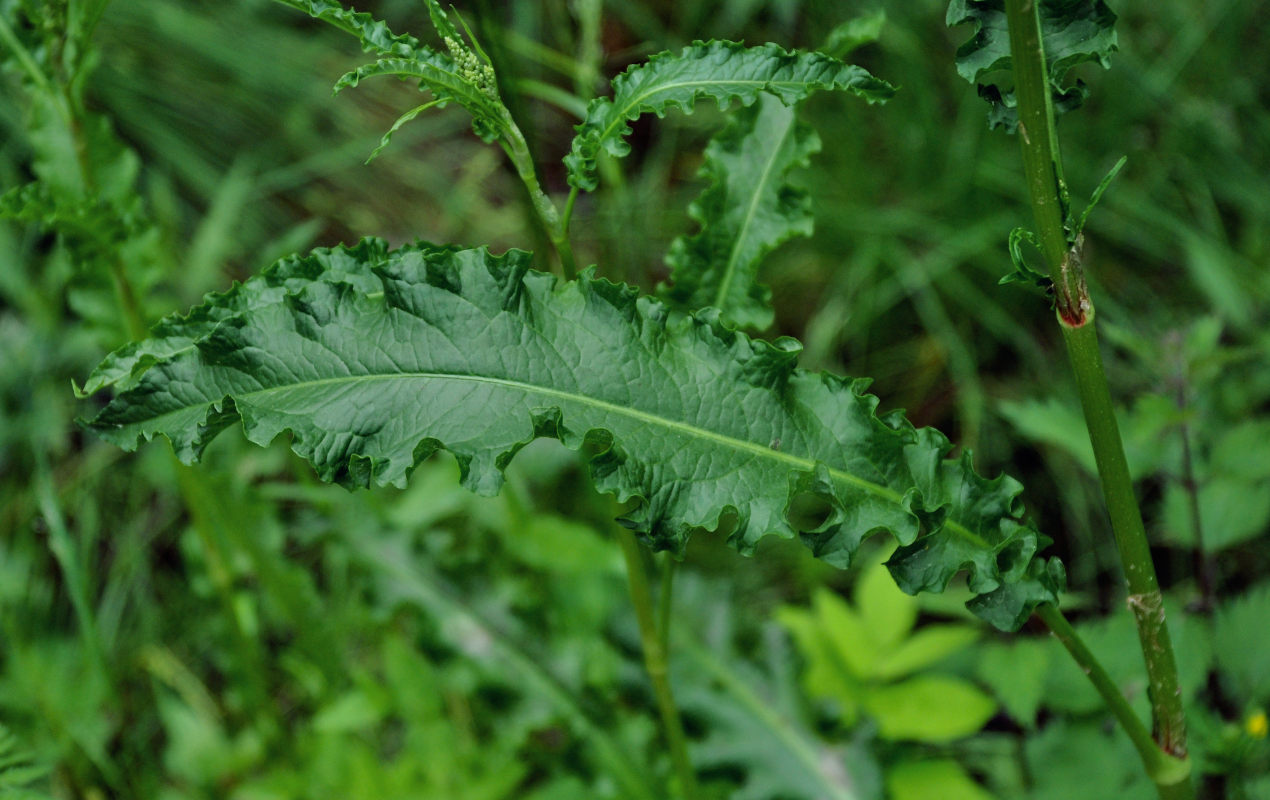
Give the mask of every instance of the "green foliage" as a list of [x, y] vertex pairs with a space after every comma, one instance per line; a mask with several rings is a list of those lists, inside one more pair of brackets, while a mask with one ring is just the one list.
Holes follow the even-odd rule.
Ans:
[[659, 294], [668, 304], [681, 309], [719, 308], [724, 322], [743, 328], [765, 329], [772, 324], [771, 289], [758, 282], [758, 268], [767, 253], [792, 237], [812, 235], [813, 220], [808, 193], [787, 183], [788, 174], [793, 168], [807, 165], [809, 156], [820, 149], [820, 140], [811, 127], [797, 120], [794, 107], [786, 106], [771, 95], [764, 94], [751, 106], [741, 109], [708, 146], [700, 175], [711, 183], [689, 209], [689, 215], [701, 225], [696, 234], [675, 239], [665, 260], [672, 269], [672, 285], [660, 287]]
[[[1065, 85], [1065, 78], [1072, 68], [1085, 62], [1095, 62], [1104, 68], [1108, 68], [1110, 54], [1118, 48], [1114, 26], [1116, 16], [1103, 0], [1038, 0], [1044, 51], [1055, 112], [1062, 113], [1080, 107], [1089, 93], [1085, 84], [1078, 80], [1073, 85]], [[965, 80], [978, 85], [978, 93], [990, 104], [989, 127], [1014, 132], [1018, 123], [1016, 103], [1012, 87], [995, 81], [994, 73], [1010, 70], [1010, 46], [1003, 0], [950, 0], [946, 18], [948, 26], [972, 23], [975, 31], [973, 37], [958, 48], [956, 59], [957, 71]]]
[[648, 112], [663, 116], [671, 107], [690, 111], [699, 99], [712, 98], [723, 108], [738, 99], [744, 106], [753, 103], [763, 91], [774, 95], [788, 106], [820, 89], [849, 91], [873, 103], [892, 97], [895, 89], [858, 66], [848, 65], [821, 53], [792, 53], [772, 44], [749, 48], [729, 41], [694, 42], [677, 55], [667, 52], [652, 56], [645, 64], [637, 64], [613, 80], [613, 97], [592, 100], [566, 159], [570, 185], [590, 192], [597, 187], [596, 160], [602, 151], [619, 158], [631, 152], [625, 138], [630, 132], [629, 122]]
[[814, 595], [812, 611], [788, 606], [779, 611], [779, 619], [791, 631], [808, 664], [804, 679], [810, 695], [833, 700], [844, 725], [853, 726], [862, 713], [875, 721], [883, 739], [942, 743], [974, 734], [996, 713], [997, 703], [971, 683], [953, 675], [928, 671], [945, 659], [972, 646], [979, 637], [977, 629], [957, 624], [929, 625], [913, 632], [918, 601], [899, 592], [878, 563], [865, 570], [857, 582], [853, 606], [823, 589]]
[[813, 494], [831, 509], [824, 523], [800, 535], [820, 558], [845, 567], [862, 540], [873, 531], [889, 529], [902, 544], [889, 565], [905, 591], [942, 590], [957, 571], [969, 566], [976, 613], [1002, 628], [1017, 628], [1037, 603], [1054, 600], [1063, 580], [1059, 563], [1034, 557], [1042, 537], [1016, 516], [1017, 485], [1008, 479], [985, 480], [974, 473], [967, 458], [944, 460], [951, 445], [933, 429], [916, 429], [899, 415], [875, 416], [876, 400], [857, 382], [796, 370], [797, 344], [754, 342], [710, 318], [673, 315], [627, 288], [588, 277], [556, 288], [554, 278], [529, 271], [529, 254], [414, 246], [391, 252], [371, 242], [349, 249], [279, 262], [254, 280], [160, 326], [157, 340], [124, 349], [90, 383], [100, 389], [115, 375], [119, 393], [89, 427], [125, 449], [161, 433], [187, 464], [197, 459], [213, 436], [241, 418], [248, 438], [261, 445], [290, 430], [293, 449], [311, 462], [321, 477], [350, 486], [401, 484], [420, 461], [442, 447], [455, 454], [467, 487], [485, 493], [497, 491], [510, 456], [537, 436], [551, 436], [576, 449], [587, 440], [604, 445], [591, 470], [598, 489], [638, 503], [625, 520], [659, 548], [682, 549], [692, 529], [719, 527], [725, 514], [736, 518], [729, 540], [746, 552], [765, 534], [795, 535], [785, 511], [800, 494]]

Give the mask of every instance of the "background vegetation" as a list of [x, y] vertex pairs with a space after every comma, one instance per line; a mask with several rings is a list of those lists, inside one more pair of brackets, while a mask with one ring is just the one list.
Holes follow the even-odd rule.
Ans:
[[[457, 487], [452, 463], [435, 458], [402, 491], [350, 492], [321, 484], [280, 443], [264, 451], [222, 436], [197, 473], [178, 468], [162, 444], [129, 456], [81, 434], [72, 422], [95, 407], [69, 389], [130, 333], [111, 292], [83, 270], [84, 246], [62, 228], [11, 221], [0, 235], [0, 797], [463, 798], [663, 797], [669, 773], [610, 520], [618, 509], [587, 491], [573, 455], [541, 441], [516, 462], [502, 496], [480, 500]], [[1270, 369], [1270, 191], [1270, 36], [1255, 0], [1125, 5], [1112, 70], [1082, 75], [1095, 87], [1087, 108], [1059, 121], [1072, 193], [1085, 196], [1122, 153], [1130, 162], [1089, 223], [1087, 253], [1128, 447], [1171, 608], [1198, 768], [1208, 797], [1270, 797], [1265, 708], [1270, 701]], [[986, 128], [983, 104], [953, 70], [953, 49], [969, 34], [944, 28], [944, 2], [887, 3], [880, 37], [852, 57], [903, 90], [883, 108], [820, 95], [803, 106], [826, 144], [802, 179], [814, 198], [817, 234], [778, 249], [765, 267], [778, 310], [773, 330], [805, 342], [804, 365], [873, 378], [884, 408], [900, 408], [974, 451], [982, 473], [1010, 472], [1067, 566], [1081, 630], [1143, 711], [1144, 678], [1085, 438], [1070, 436], [1080, 410], [1044, 298], [996, 281], [1009, 270], [1005, 234], [1029, 220], [1015, 140]], [[1141, 798], [1153, 791], [1078, 670], [1039, 631], [1003, 639], [966, 618], [957, 594], [908, 600], [876, 568], [881, 551], [845, 574], [816, 563], [795, 543], [768, 542], [752, 561], [700, 535], [675, 575], [671, 669], [707, 794], [733, 798], [1030, 797]], [[139, 214], [153, 223], [128, 232], [123, 268], [144, 276], [137, 312], [148, 322], [294, 251], [369, 236], [548, 249], [501, 154], [474, 139], [461, 109], [429, 112], [402, 130], [376, 162], [361, 164], [398, 113], [418, 103], [412, 89], [387, 82], [330, 98], [332, 80], [359, 61], [354, 41], [267, 0], [128, 0], [105, 8], [85, 102], [138, 157]], [[594, 61], [577, 18], [584, 2], [459, 3], [515, 84], [504, 89], [555, 192], [576, 108], [550, 86], [585, 95], [604, 90], [600, 79], [651, 53], [708, 36], [816, 48], [839, 22], [869, 16], [877, 4], [746, 0], [606, 3]], [[700, 189], [700, 152], [721, 116], [708, 107], [637, 125], [626, 177], [583, 199], [573, 225], [581, 262], [650, 290], [664, 276], [668, 242], [691, 229], [683, 211]], [[37, 178], [45, 133], [18, 66], [2, 49], [0, 188]], [[405, 0], [366, 5], [398, 30], [427, 31], [421, 3]], [[0, 0], [0, 16], [55, 19], [56, 1]]]

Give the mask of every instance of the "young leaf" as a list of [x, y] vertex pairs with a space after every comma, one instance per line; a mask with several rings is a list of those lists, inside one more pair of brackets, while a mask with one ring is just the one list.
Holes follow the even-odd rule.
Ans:
[[394, 34], [383, 21], [378, 20], [368, 13], [352, 11], [335, 0], [276, 0], [328, 23], [358, 38], [365, 52], [377, 52], [383, 55], [400, 58], [412, 58], [421, 44], [414, 36]]
[[672, 244], [665, 261], [672, 269], [672, 284], [659, 287], [659, 296], [669, 304], [687, 311], [711, 306], [721, 310], [723, 321], [744, 328], [765, 329], [773, 320], [770, 289], [758, 282], [758, 271], [762, 258], [791, 237], [811, 235], [813, 218], [807, 193], [785, 182], [792, 168], [806, 165], [809, 156], [820, 149], [820, 140], [810, 126], [797, 121], [793, 107], [785, 105], [771, 95], [763, 94], [754, 104], [739, 111], [707, 147], [700, 175], [711, 183], [689, 209], [690, 216], [701, 224], [700, 232], [690, 237], [679, 236]]
[[613, 80], [614, 97], [594, 99], [589, 105], [585, 121], [578, 126], [570, 154], [565, 159], [571, 185], [589, 191], [596, 189], [595, 161], [602, 150], [619, 157], [627, 155], [630, 148], [623, 138], [631, 131], [627, 123], [650, 111], [662, 116], [673, 106], [689, 112], [698, 99], [713, 98], [722, 108], [736, 99], [749, 106], [764, 91], [776, 95], [785, 104], [795, 103], [818, 89], [848, 90], [874, 103], [888, 99], [895, 91], [891, 85], [870, 75], [867, 71], [818, 52], [805, 53], [789, 52], [774, 44], [748, 48], [740, 44], [724, 41], [695, 42], [677, 55], [667, 52], [652, 56], [646, 63], [635, 65]]
[[347, 73], [338, 80], [335, 87], [337, 92], [348, 87], [355, 87], [363, 80], [370, 77], [390, 75], [405, 79], [417, 79], [420, 90], [430, 91], [441, 106], [453, 100], [464, 107], [473, 117], [473, 130], [484, 141], [491, 142], [498, 138], [506, 123], [506, 113], [492, 81], [492, 75], [488, 76], [478, 69], [458, 64], [448, 56], [427, 48], [421, 48], [412, 59], [389, 58], [365, 65]]
[[[1039, 0], [1042, 40], [1056, 115], [1074, 109], [1082, 104], [1088, 92], [1082, 81], [1066, 88], [1063, 83], [1069, 70], [1079, 64], [1094, 61], [1107, 69], [1110, 54], [1118, 48], [1114, 26], [1116, 16], [1103, 0]], [[956, 54], [957, 72], [968, 81], [977, 84], [991, 73], [1011, 69], [1011, 61], [1008, 29], [1003, 0], [951, 0], [945, 21], [949, 27], [970, 23], [975, 27], [974, 37], [959, 47]], [[990, 128], [1000, 127], [1011, 133], [1016, 129], [1018, 120], [1014, 92], [990, 82], [979, 85], [979, 93], [992, 107], [989, 117]]]
[[[597, 489], [636, 503], [625, 522], [658, 548], [681, 549], [694, 528], [717, 528], [724, 517], [736, 520], [729, 542], [748, 553], [764, 534], [795, 535], [785, 512], [797, 495], [814, 494], [832, 509], [820, 528], [800, 535], [820, 558], [846, 566], [866, 535], [889, 529], [902, 544], [887, 564], [904, 591], [942, 590], [957, 571], [967, 567], [975, 612], [1001, 628], [1018, 627], [1038, 602], [1053, 601], [1062, 584], [1061, 564], [1034, 557], [1044, 539], [1021, 516], [1018, 484], [1005, 477], [989, 481], [973, 472], [968, 455], [948, 460], [949, 441], [933, 429], [916, 429], [898, 413], [876, 416], [877, 399], [863, 392], [865, 382], [795, 369], [796, 341], [756, 342], [718, 323], [717, 314], [682, 316], [629, 288], [588, 276], [566, 284], [529, 269], [530, 255], [416, 245], [380, 255], [382, 244], [370, 243], [360, 261], [347, 249], [337, 250], [346, 272], [330, 272], [317, 260], [299, 259], [206, 302], [194, 317], [220, 320], [202, 334], [178, 319], [169, 323], [193, 343], [174, 348], [164, 343], [165, 329], [119, 359], [132, 364], [109, 403], [87, 426], [127, 450], [159, 434], [169, 439], [181, 460], [193, 463], [214, 436], [240, 419], [247, 438], [262, 445], [289, 430], [293, 450], [311, 462], [322, 479], [350, 486], [403, 483], [414, 466], [440, 448], [452, 452], [468, 489], [492, 494], [502, 485], [502, 470], [519, 449], [536, 437], [553, 436], [575, 450], [588, 441], [599, 449], [590, 467]], [[295, 278], [278, 293], [278, 272]]]

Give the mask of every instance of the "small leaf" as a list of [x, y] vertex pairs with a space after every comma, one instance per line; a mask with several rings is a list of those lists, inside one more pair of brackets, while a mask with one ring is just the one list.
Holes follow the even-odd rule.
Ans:
[[413, 58], [420, 43], [414, 36], [394, 34], [384, 22], [376, 19], [369, 13], [357, 12], [347, 8], [335, 0], [277, 0], [282, 3], [328, 23], [357, 37], [366, 52], [378, 52], [384, 55], [401, 58]]
[[905, 676], [930, 667], [951, 655], [967, 648], [979, 638], [981, 632], [974, 627], [959, 625], [934, 625], [921, 628], [891, 651], [875, 665], [873, 675], [878, 679], [889, 680]]
[[762, 258], [788, 239], [812, 234], [813, 220], [808, 193], [789, 184], [786, 179], [793, 168], [806, 165], [810, 155], [820, 149], [820, 140], [812, 129], [796, 119], [795, 110], [764, 92], [754, 104], [740, 110], [707, 147], [700, 175], [711, 183], [689, 209], [689, 215], [700, 224], [700, 231], [692, 236], [681, 236], [673, 242], [665, 260], [672, 269], [671, 284], [659, 286], [659, 295], [669, 304], [684, 310], [697, 310], [708, 306], [720, 309], [723, 321], [744, 328], [764, 329], [772, 323], [771, 290], [757, 281]]
[[935, 797], [941, 800], [993, 800], [993, 796], [976, 783], [970, 775], [955, 761], [948, 759], [902, 762], [887, 769], [886, 784], [889, 800], [930, 800]]
[[1090, 202], [1073, 225], [1071, 219], [1067, 220], [1067, 234], [1069, 243], [1074, 243], [1081, 234], [1089, 216], [1100, 200], [1111, 183], [1127, 162], [1127, 156], [1122, 156], [1104, 177], [1091, 196]]
[[421, 48], [412, 59], [391, 58], [364, 65], [347, 73], [338, 80], [335, 86], [336, 93], [347, 87], [354, 87], [367, 78], [389, 75], [405, 79], [417, 79], [420, 90], [430, 91], [438, 101], [433, 105], [442, 106], [451, 101], [457, 102], [473, 116], [473, 131], [484, 141], [491, 142], [498, 138], [506, 123], [505, 111], [496, 94], [490, 91], [491, 84], [483, 81], [482, 76], [471, 74], [449, 57], [427, 48]]
[[[951, 445], [937, 430], [915, 428], [898, 414], [875, 415], [877, 402], [858, 381], [795, 369], [798, 343], [753, 341], [710, 318], [678, 315], [632, 289], [587, 276], [568, 284], [529, 269], [530, 255], [417, 245], [386, 253], [374, 242], [284, 262], [225, 295], [213, 296], [189, 316], [169, 318], [156, 326], [156, 338], [119, 351], [90, 385], [116, 384], [116, 395], [88, 426], [127, 450], [159, 434], [169, 439], [183, 462], [195, 462], [214, 435], [240, 420], [249, 440], [263, 445], [290, 431], [293, 451], [311, 461], [321, 478], [348, 486], [402, 485], [418, 463], [440, 448], [454, 453], [466, 487], [488, 495], [499, 489], [505, 464], [530, 440], [548, 435], [577, 450], [588, 441], [597, 449], [590, 466], [597, 488], [634, 504], [624, 522], [660, 549], [681, 550], [694, 529], [717, 528], [725, 514], [737, 521], [728, 541], [747, 554], [766, 533], [800, 537], [822, 560], [845, 567], [868, 535], [889, 529], [901, 543], [887, 564], [905, 592], [940, 591], [965, 567], [976, 613], [996, 626], [1018, 628], [1038, 602], [1054, 602], [1062, 582], [1061, 564], [1034, 557], [1044, 539], [1021, 515], [1018, 483], [1003, 477], [989, 481], [974, 473], [968, 454], [947, 460]], [[786, 515], [792, 499], [809, 492], [833, 509], [818, 530], [797, 532]]]
[[401, 115], [381, 138], [380, 142], [372, 151], [364, 163], [370, 164], [390, 143], [393, 134], [403, 126], [414, 119], [425, 110], [440, 105], [443, 101], [435, 99], [418, 106]]
[[736, 99], [746, 106], [754, 102], [762, 91], [774, 94], [785, 104], [793, 104], [819, 89], [848, 90], [872, 102], [884, 101], [894, 94], [894, 87], [860, 68], [819, 53], [792, 53], [772, 44], [749, 48], [729, 41], [694, 42], [676, 55], [667, 51], [651, 57], [646, 63], [635, 65], [613, 80], [614, 97], [594, 99], [589, 105], [585, 121], [578, 126], [570, 154], [565, 158], [570, 185], [589, 191], [596, 189], [595, 161], [602, 150], [618, 158], [626, 155], [631, 149], [624, 139], [631, 131], [627, 123], [648, 112], [663, 116], [668, 109], [678, 107], [689, 113], [697, 100], [711, 97], [723, 108]]
[[999, 285], [1003, 285], [1015, 283], [1040, 288], [1047, 291], [1052, 287], [1052, 280], [1048, 275], [1034, 268], [1028, 264], [1023, 252], [1023, 244], [1030, 244], [1034, 250], [1038, 250], [1039, 246], [1036, 235], [1026, 228], [1016, 227], [1010, 232], [1008, 244], [1014, 271], [1002, 277], [999, 281]]
[[[1103, 0], [1038, 0], [1042, 37], [1055, 115], [1080, 107], [1087, 94], [1087, 88], [1079, 81], [1069, 87], [1063, 85], [1067, 73], [1078, 64], [1093, 61], [1107, 69], [1110, 55], [1118, 48], [1114, 26], [1116, 16]], [[994, 73], [1011, 70], [1011, 56], [1004, 0], [951, 0], [945, 21], [950, 27], [968, 23], [974, 25], [974, 36], [956, 50], [957, 73], [973, 84], [979, 84], [979, 93], [992, 107], [989, 118], [991, 127], [1000, 127], [1011, 133], [1017, 128], [1018, 118], [1014, 93], [993, 82], [979, 83]]]
[[842, 58], [858, 48], [878, 40], [885, 25], [886, 15], [883, 9], [879, 8], [847, 20], [835, 27], [826, 38], [825, 42], [817, 50], [836, 58]]
[[880, 736], [885, 739], [937, 743], [949, 742], [978, 732], [996, 712], [996, 703], [992, 698], [965, 680], [950, 676], [932, 674], [917, 676], [897, 683], [870, 687], [864, 695], [864, 708], [878, 723]]

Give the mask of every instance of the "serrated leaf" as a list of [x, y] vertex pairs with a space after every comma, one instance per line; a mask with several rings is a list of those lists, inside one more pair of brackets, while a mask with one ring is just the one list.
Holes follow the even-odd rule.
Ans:
[[[1066, 75], [1075, 65], [1093, 61], [1107, 69], [1110, 54], [1118, 48], [1114, 26], [1116, 16], [1103, 0], [1038, 0], [1042, 38], [1055, 113], [1059, 114], [1080, 107], [1088, 93], [1084, 84], [1078, 81], [1070, 86], [1063, 86]], [[957, 73], [973, 84], [979, 84], [979, 94], [991, 104], [990, 125], [1014, 132], [1018, 122], [1013, 91], [994, 82], [979, 83], [998, 71], [1007, 71], [1012, 67], [1007, 23], [1003, 0], [951, 0], [945, 20], [950, 27], [968, 23], [976, 28], [973, 37], [958, 48], [956, 55]]]
[[365, 52], [376, 52], [393, 57], [412, 58], [419, 46], [419, 41], [414, 36], [394, 34], [384, 22], [376, 19], [369, 13], [352, 11], [335, 0], [277, 0], [282, 3], [328, 23], [358, 38]]
[[[125, 449], [162, 434], [185, 463], [195, 462], [214, 435], [240, 420], [247, 438], [262, 445], [289, 431], [293, 451], [310, 461], [321, 478], [348, 486], [402, 485], [415, 466], [440, 448], [455, 455], [465, 487], [486, 494], [499, 490], [503, 469], [518, 450], [536, 437], [554, 437], [575, 450], [590, 441], [599, 451], [589, 464], [597, 489], [635, 502], [626, 522], [658, 548], [681, 549], [693, 529], [716, 528], [725, 515], [736, 520], [729, 542], [749, 553], [764, 534], [799, 535], [817, 556], [835, 565], [847, 566], [864, 537], [888, 529], [902, 544], [887, 564], [905, 592], [941, 591], [957, 571], [967, 568], [975, 612], [1000, 628], [1018, 627], [1038, 602], [1054, 601], [1062, 584], [1061, 564], [1034, 557], [1043, 538], [1022, 517], [1018, 483], [1004, 477], [989, 481], [974, 473], [968, 455], [948, 460], [949, 440], [933, 429], [917, 429], [895, 412], [880, 418], [863, 382], [795, 369], [799, 346], [792, 340], [754, 341], [718, 323], [717, 315], [683, 316], [628, 287], [587, 276], [568, 284], [529, 269], [530, 255], [416, 245], [378, 256], [380, 244], [372, 243], [346, 273], [327, 276], [321, 263], [299, 259], [286, 273], [307, 275], [281, 291], [267, 273], [240, 286], [234, 299], [211, 297], [197, 317], [219, 320], [205, 333], [171, 320], [184, 346], [173, 349], [161, 341], [139, 344], [116, 360], [132, 363], [115, 396], [87, 426]], [[797, 532], [786, 517], [789, 504], [802, 493], [819, 497], [833, 509], [817, 531]]]
[[698, 234], [676, 238], [665, 259], [672, 270], [671, 284], [659, 286], [659, 296], [669, 304], [684, 310], [697, 310], [708, 306], [720, 309], [724, 321], [742, 328], [764, 329], [774, 321], [770, 289], [757, 281], [762, 258], [788, 239], [812, 234], [813, 217], [807, 192], [786, 182], [791, 169], [804, 165], [820, 147], [820, 139], [809, 126], [797, 120], [794, 108], [763, 92], [754, 104], [737, 112], [727, 126], [708, 145], [700, 175], [711, 183], [689, 209], [689, 215], [701, 225]]
[[427, 48], [420, 48], [412, 59], [391, 58], [364, 65], [343, 75], [334, 86], [337, 92], [349, 87], [356, 87], [361, 81], [371, 77], [392, 76], [404, 79], [416, 79], [420, 90], [431, 91], [440, 107], [453, 100], [463, 107], [473, 116], [473, 130], [483, 141], [492, 142], [500, 135], [504, 124], [504, 110], [498, 98], [474, 82], [474, 76], [466, 74], [450, 57]]
[[570, 185], [589, 191], [596, 189], [595, 161], [602, 150], [620, 158], [630, 151], [625, 139], [631, 130], [627, 123], [650, 111], [662, 117], [671, 107], [690, 112], [698, 99], [712, 98], [723, 108], [738, 99], [744, 106], [753, 103], [762, 91], [770, 93], [789, 105], [820, 89], [847, 90], [872, 102], [884, 101], [895, 93], [893, 87], [857, 66], [849, 65], [824, 54], [789, 52], [773, 43], [749, 48], [737, 43], [723, 41], [697, 42], [676, 53], [664, 52], [634, 66], [613, 80], [614, 97], [595, 99], [589, 104], [585, 121], [578, 126], [570, 154], [565, 158]]

